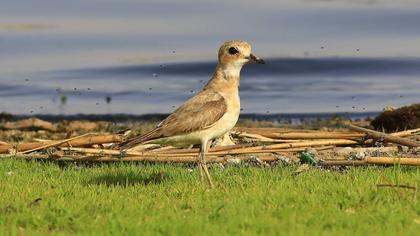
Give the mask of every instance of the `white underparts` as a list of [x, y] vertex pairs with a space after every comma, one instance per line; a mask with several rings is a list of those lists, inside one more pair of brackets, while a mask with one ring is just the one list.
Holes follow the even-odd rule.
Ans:
[[224, 68], [223, 70], [224, 78], [238, 78], [240, 75], [241, 70], [243, 66], [243, 64], [241, 63], [235, 63], [229, 66]]

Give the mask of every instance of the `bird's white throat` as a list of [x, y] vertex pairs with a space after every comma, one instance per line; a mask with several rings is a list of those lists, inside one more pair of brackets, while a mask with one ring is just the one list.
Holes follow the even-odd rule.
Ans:
[[241, 70], [243, 66], [244, 65], [239, 63], [235, 63], [223, 67], [222, 70], [223, 74], [225, 78], [238, 78], [240, 75]]

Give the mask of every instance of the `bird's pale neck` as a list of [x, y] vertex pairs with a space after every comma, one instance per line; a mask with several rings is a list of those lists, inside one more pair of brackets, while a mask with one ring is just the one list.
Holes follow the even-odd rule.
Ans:
[[220, 71], [226, 79], [232, 78], [237, 79], [235, 78], [240, 78], [240, 73], [243, 66], [243, 64], [239, 63], [224, 63], [226, 64], [219, 63], [216, 68], [216, 71]]
[[221, 87], [228, 88], [236, 88], [236, 90], [239, 86], [240, 80], [240, 73], [243, 65], [241, 64], [232, 63], [226, 64], [219, 63], [217, 66], [212, 78], [207, 84], [204, 88], [223, 88]]

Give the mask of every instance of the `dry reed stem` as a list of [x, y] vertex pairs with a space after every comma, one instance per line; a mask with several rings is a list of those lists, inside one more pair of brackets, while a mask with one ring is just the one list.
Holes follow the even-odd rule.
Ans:
[[24, 154], [48, 148], [58, 146], [62, 144], [67, 143], [74, 140], [91, 135], [93, 135], [90, 133], [86, 133], [88, 134], [85, 134], [78, 136], [63, 140], [57, 141], [52, 142], [48, 144], [35, 148], [20, 152], [16, 153], [19, 154]]
[[420, 166], [420, 158], [418, 157], [404, 157], [402, 158], [398, 157], [392, 158], [394, 157], [367, 157], [366, 160], [366, 162], [370, 164], [387, 165], [392, 165], [396, 164], [405, 165]]
[[273, 128], [275, 127], [267, 128], [261, 128], [243, 127], [236, 127], [231, 131], [238, 132], [257, 133], [257, 134], [261, 132], [262, 133], [280, 133], [299, 132], [305, 132], [309, 133], [318, 132], [322, 132], [324, 131], [312, 130], [293, 129], [285, 128]]
[[328, 131], [306, 130], [291, 129], [273, 128], [245, 128], [239, 127], [241, 128], [235, 128], [233, 132], [243, 133], [247, 133], [260, 135], [268, 138], [272, 138], [295, 139], [330, 139], [335, 138], [354, 139], [363, 138], [362, 134], [354, 132], [341, 132], [333, 131], [335, 132]]
[[337, 140], [330, 140], [312, 141], [308, 141], [295, 143], [277, 144], [262, 146], [251, 147], [240, 149], [240, 153], [236, 153], [234, 152], [239, 150], [233, 150], [226, 154], [242, 154], [242, 152], [248, 153], [252, 153], [256, 151], [267, 150], [286, 149], [290, 148], [309, 147], [315, 146], [334, 145], [354, 145], [359, 143], [353, 140], [339, 139], [335, 139]]
[[[67, 141], [58, 146], [62, 147], [69, 146], [76, 147], [97, 144], [120, 142], [124, 139], [121, 135], [99, 135], [95, 136], [85, 137], [70, 141]], [[54, 144], [62, 141], [54, 141], [50, 142], [40, 142], [30, 143], [16, 144], [0, 145], [0, 153], [7, 153], [11, 150], [15, 150], [19, 152], [23, 152], [29, 150], [41, 147], [49, 146], [50, 144]]]
[[36, 142], [52, 142], [55, 140], [46, 139], [36, 138], [31, 139]]
[[389, 142], [398, 144], [411, 147], [416, 147], [420, 146], [420, 143], [418, 142], [413, 141], [409, 139], [404, 138], [376, 131], [371, 130], [364, 128], [352, 125], [349, 125], [349, 128], [356, 131], [366, 133], [373, 137], [374, 138], [378, 139], [382, 139]]
[[242, 132], [237, 135], [240, 137], [251, 138], [256, 140], [260, 142], [283, 143], [300, 142], [304, 140], [285, 139], [287, 140], [285, 140], [269, 138], [259, 134], [255, 134], [251, 133]]
[[405, 131], [396, 132], [389, 134], [393, 136], [403, 137], [413, 135], [417, 133], [420, 133], [420, 128], [416, 128], [418, 129], [405, 130]]
[[323, 166], [365, 166], [369, 164], [365, 161], [361, 160], [327, 160], [323, 160], [319, 163]]
[[57, 130], [55, 126], [55, 125], [50, 122], [46, 121], [36, 118], [29, 118], [23, 120], [12, 122], [7, 122], [1, 125], [2, 130], [3, 129], [24, 129], [35, 128], [42, 129], [50, 131], [55, 131]]
[[356, 133], [335, 133], [331, 132], [319, 133], [307, 133], [295, 132], [293, 133], [282, 133], [284, 134], [278, 133], [273, 133], [271, 134], [271, 138], [285, 139], [360, 139], [364, 137], [365, 137], [365, 135]]
[[[311, 130], [305, 130], [274, 128], [245, 128], [239, 127], [234, 129], [234, 131], [239, 132], [239, 135], [250, 136], [257, 135], [253, 137], [262, 139], [266, 138], [277, 139], [281, 138], [284, 139], [359, 139], [364, 137], [365, 135], [359, 133], [351, 132], [330, 132]], [[393, 133], [389, 135], [402, 137], [407, 136], [420, 132], [420, 129], [413, 129], [400, 132]]]

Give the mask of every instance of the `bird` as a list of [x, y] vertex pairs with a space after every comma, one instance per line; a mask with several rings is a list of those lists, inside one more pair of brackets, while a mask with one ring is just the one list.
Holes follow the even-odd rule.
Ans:
[[199, 143], [200, 147], [197, 161], [201, 182], [204, 182], [204, 174], [211, 189], [214, 187], [206, 162], [205, 155], [213, 140], [222, 136], [231, 130], [237, 123], [240, 113], [240, 98], [239, 94], [240, 76], [241, 69], [245, 64], [252, 63], [265, 64], [264, 60], [254, 55], [251, 50], [251, 45], [245, 41], [241, 40], [231, 40], [223, 43], [218, 52], [218, 62], [213, 75], [202, 90], [188, 100], [162, 121], [151, 131], [123, 142], [120, 146], [120, 150], [126, 150], [141, 144], [151, 143], [178, 146], [185, 146]]

